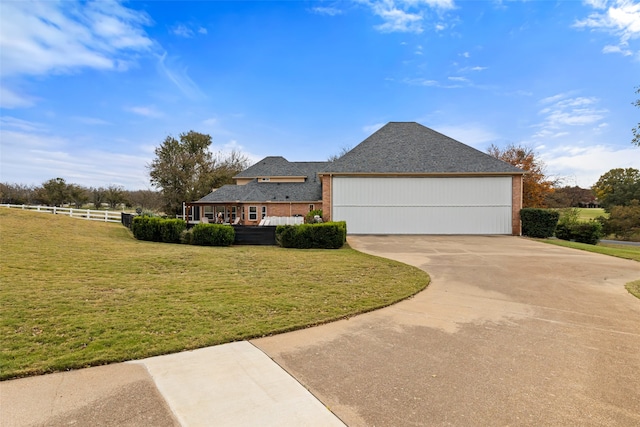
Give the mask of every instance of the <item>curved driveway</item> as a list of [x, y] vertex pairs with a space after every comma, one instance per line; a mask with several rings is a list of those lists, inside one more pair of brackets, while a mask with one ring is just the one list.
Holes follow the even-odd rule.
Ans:
[[387, 308], [323, 326], [251, 341], [301, 382], [349, 426], [397, 426], [576, 425], [623, 426], [640, 425], [640, 300], [627, 293], [623, 284], [640, 278], [640, 263], [554, 246], [519, 238], [503, 236], [349, 236], [349, 244], [358, 250], [415, 265], [431, 274], [432, 284], [413, 298]]

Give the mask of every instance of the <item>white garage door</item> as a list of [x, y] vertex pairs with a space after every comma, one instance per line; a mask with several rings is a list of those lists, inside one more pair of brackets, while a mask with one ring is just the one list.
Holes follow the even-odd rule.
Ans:
[[333, 206], [332, 219], [346, 221], [348, 234], [512, 234], [511, 216], [511, 199], [512, 177], [415, 178], [407, 177], [385, 178], [333, 177]]

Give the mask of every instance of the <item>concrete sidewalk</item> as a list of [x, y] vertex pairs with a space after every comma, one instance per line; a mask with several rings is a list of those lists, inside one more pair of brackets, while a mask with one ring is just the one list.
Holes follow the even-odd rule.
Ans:
[[0, 382], [0, 423], [1, 427], [74, 425], [83, 426], [119, 426], [141, 427], [181, 426], [345, 426], [309, 392], [261, 351], [248, 342], [244, 341], [130, 362], [2, 382]]

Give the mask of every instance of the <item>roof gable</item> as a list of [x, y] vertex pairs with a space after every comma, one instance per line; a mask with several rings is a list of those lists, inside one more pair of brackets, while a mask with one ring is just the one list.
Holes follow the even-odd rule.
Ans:
[[281, 156], [268, 156], [236, 175], [234, 178], [246, 178], [269, 177], [306, 177], [307, 173], [299, 168], [294, 162], [290, 162]]
[[390, 122], [377, 131], [344, 155], [327, 166], [324, 172], [347, 173], [486, 173], [517, 174], [525, 173], [520, 169], [415, 122]]

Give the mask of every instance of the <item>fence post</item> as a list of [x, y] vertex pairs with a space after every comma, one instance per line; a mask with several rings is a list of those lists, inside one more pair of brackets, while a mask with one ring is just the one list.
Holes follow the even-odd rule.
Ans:
[[108, 215], [109, 211], [105, 211], [105, 222], [108, 222]]

